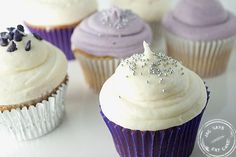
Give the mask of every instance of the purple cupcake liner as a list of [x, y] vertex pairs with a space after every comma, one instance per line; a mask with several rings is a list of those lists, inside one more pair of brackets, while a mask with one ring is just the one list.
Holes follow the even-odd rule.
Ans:
[[[117, 151], [120, 157], [189, 157], [192, 153], [196, 139], [199, 126], [202, 116], [205, 110], [205, 107], [202, 112], [197, 116], [191, 120], [179, 126], [173, 127], [168, 129], [156, 131], [144, 131], [132, 130], [124, 128], [112, 122], [104, 115], [101, 110], [101, 114], [105, 122], [111, 133]], [[207, 93], [208, 96], [206, 105], [208, 103], [209, 97], [210, 92], [208, 90]]]
[[71, 27], [60, 29], [52, 29], [48, 30], [44, 29], [35, 28], [26, 24], [25, 24], [28, 28], [30, 31], [30, 32], [39, 34], [42, 38], [46, 40], [56, 46], [63, 51], [68, 60], [73, 60], [75, 58], [73, 53], [71, 49], [71, 40], [70, 42], [71, 36], [75, 27]]

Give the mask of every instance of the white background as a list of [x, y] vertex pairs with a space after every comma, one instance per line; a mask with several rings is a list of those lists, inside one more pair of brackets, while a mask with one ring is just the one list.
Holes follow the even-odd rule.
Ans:
[[[43, 137], [36, 140], [26, 142], [16, 143], [7, 137], [0, 137], [0, 157], [74, 157], [72, 156], [81, 157], [118, 157], [108, 130], [99, 114], [98, 101], [98, 96], [94, 94], [91, 90], [89, 90], [83, 78], [79, 64], [75, 61], [70, 63], [69, 64], [69, 68], [70, 82], [67, 96], [66, 113], [63, 123], [53, 132]], [[204, 115], [202, 123], [215, 118], [219, 118], [227, 120], [236, 127], [236, 82], [236, 55], [234, 51], [231, 57], [228, 69], [223, 75], [215, 78], [206, 80], [207, 84], [210, 88], [211, 92], [211, 98], [207, 109]], [[17, 7], [19, 2], [20, 1], [14, 1], [0, 0], [1, 4], [0, 22], [0, 30], [8, 26], [13, 26], [22, 21], [21, 8]], [[236, 0], [222, 0], [225, 6], [236, 13]], [[192, 157], [203, 157], [203, 155], [196, 144]], [[230, 156], [234, 157], [236, 156], [236, 152]]]

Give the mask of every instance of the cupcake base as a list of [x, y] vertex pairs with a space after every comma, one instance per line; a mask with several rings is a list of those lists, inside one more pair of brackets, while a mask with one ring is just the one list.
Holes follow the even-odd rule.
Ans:
[[65, 82], [64, 82], [50, 95], [34, 105], [13, 105], [11, 109], [5, 109], [1, 108], [0, 119], [0, 129], [7, 130], [7, 132], [11, 134], [16, 140], [21, 141], [29, 140], [37, 138], [46, 134], [50, 132], [56, 128], [60, 123], [63, 117], [64, 113], [64, 101], [67, 85], [68, 80], [67, 77]]
[[49, 28], [49, 29], [45, 27], [41, 26], [34, 26], [27, 23], [25, 23], [25, 24], [32, 33], [36, 33], [38, 34], [44, 39], [56, 46], [63, 51], [68, 60], [72, 60], [75, 58], [73, 53], [71, 49], [71, 36], [75, 27], [79, 24], [79, 22], [75, 22], [77, 23], [69, 25], [55, 27]]
[[99, 93], [102, 86], [107, 79], [114, 73], [116, 68], [119, 64], [120, 63], [120, 59], [118, 59], [111, 57], [97, 57], [86, 53], [78, 49], [77, 48], [74, 52], [77, 59], [78, 59], [85, 77], [86, 82], [90, 85], [88, 86], [97, 93]]
[[[201, 119], [205, 109], [197, 116], [191, 120], [179, 126], [173, 127], [168, 129], [156, 131], [147, 131], [131, 130], [118, 125], [114, 123], [107, 118], [101, 110], [101, 114], [105, 122], [111, 133], [117, 151], [120, 157], [189, 157], [192, 153], [196, 139], [199, 126]], [[208, 103], [210, 91], [207, 91], [208, 98], [206, 104]]]
[[207, 42], [201, 41], [189, 41], [175, 36], [169, 33], [165, 33], [166, 37], [166, 46], [168, 54], [168, 55], [180, 61], [182, 61], [183, 65], [184, 65], [194, 71], [202, 77], [205, 78], [213, 77], [222, 74], [227, 68], [230, 56], [234, 46], [235, 40], [234, 38], [231, 38], [223, 40], [211, 41]]
[[102, 116], [112, 135], [115, 146], [117, 151], [121, 157], [189, 157], [193, 150], [197, 134], [198, 129], [201, 119], [203, 112], [195, 118], [188, 122], [180, 126], [164, 130], [152, 132], [150, 131], [135, 131], [127, 129], [115, 124], [106, 118], [101, 111]]

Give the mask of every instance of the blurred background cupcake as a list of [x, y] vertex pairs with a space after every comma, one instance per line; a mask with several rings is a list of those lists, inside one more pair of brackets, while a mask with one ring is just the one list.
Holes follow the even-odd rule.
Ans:
[[142, 42], [144, 39], [148, 42], [152, 42], [152, 35], [151, 30], [148, 24], [147, 24], [136, 15], [128, 10], [122, 10], [118, 8], [114, 7], [107, 10], [103, 10], [92, 15], [88, 18], [83, 21], [78, 27], [76, 27], [72, 35], [71, 41], [72, 45], [72, 49], [74, 52], [76, 57], [79, 61], [81, 65], [85, 78], [89, 85], [94, 91], [99, 92], [101, 87], [107, 78], [113, 74], [121, 59], [128, 57], [135, 53], [139, 53], [143, 51]]
[[44, 40], [39, 36], [35, 34], [25, 34], [23, 25], [18, 25], [16, 28], [12, 27], [7, 28], [7, 30], [0, 33], [0, 87], [0, 116], [1, 130], [4, 125], [5, 131], [11, 133], [18, 140], [27, 140], [36, 138], [46, 134], [58, 126], [62, 119], [64, 114], [64, 99], [68, 80], [67, 73], [67, 61], [65, 55], [60, 50]]
[[114, 73], [104, 84], [100, 93], [100, 97], [101, 113], [112, 135], [117, 151], [121, 157], [137, 157], [141, 156], [150, 157], [162, 156], [189, 157], [192, 152], [197, 134], [198, 128], [209, 97], [209, 93], [200, 77], [180, 64], [179, 62], [161, 53], [152, 52], [146, 43], [144, 43], [145, 50], [143, 54], [136, 54], [129, 58], [122, 61]]
[[96, 11], [96, 0], [49, 0], [51, 1], [45, 0], [21, 0], [23, 1], [22, 5], [24, 13], [24, 18], [25, 24], [29, 29], [32, 33], [38, 33], [41, 37], [55, 45], [62, 50], [65, 54], [68, 60], [75, 58], [70, 48], [70, 38], [72, 33], [74, 29], [81, 21], [83, 19], [91, 14]]
[[182, 61], [184, 65], [193, 70], [201, 76], [204, 77], [212, 77], [218, 75], [222, 73], [226, 70], [230, 55], [233, 48], [235, 42], [236, 28], [236, 17], [230, 12], [224, 9], [221, 3], [217, 0], [181, 0], [174, 9], [165, 16], [163, 23], [165, 30], [166, 44], [168, 55], [169, 55], [178, 60]]
[[[117, 6], [123, 9], [128, 9], [132, 10], [132, 11], [143, 19], [150, 24], [151, 27], [153, 32], [154, 42], [158, 37], [159, 39], [161, 34], [160, 22], [163, 16], [170, 8], [171, 4], [171, 0], [98, 0], [99, 9], [106, 7]], [[103, 5], [106, 4], [105, 6]]]

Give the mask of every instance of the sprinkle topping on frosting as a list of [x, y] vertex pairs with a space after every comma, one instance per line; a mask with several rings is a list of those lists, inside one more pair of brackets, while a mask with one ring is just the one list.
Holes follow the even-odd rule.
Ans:
[[129, 10], [122, 10], [116, 7], [114, 7], [108, 10], [104, 10], [100, 13], [102, 14], [101, 19], [102, 24], [107, 25], [113, 28], [120, 29], [124, 27], [131, 21], [135, 19], [135, 15]]
[[[144, 42], [143, 45], [145, 50], [144, 53], [140, 54], [136, 54], [126, 59], [121, 62], [121, 67], [126, 68], [128, 67], [130, 73], [125, 77], [128, 78], [131, 76], [135, 76], [139, 75], [141, 76], [145, 73], [152, 75], [154, 75], [158, 78], [160, 79], [159, 83], [163, 83], [163, 77], [168, 77], [177, 73], [181, 76], [182, 75], [184, 75], [183, 69], [178, 62], [178, 61], [172, 58], [167, 56], [162, 50], [160, 50], [156, 52], [152, 52], [151, 50], [146, 42]], [[139, 69], [143, 69], [141, 72], [136, 70], [137, 68]], [[146, 83], [150, 85], [150, 83], [147, 79]], [[155, 58], [153, 59], [150, 62], [150, 58]]]

